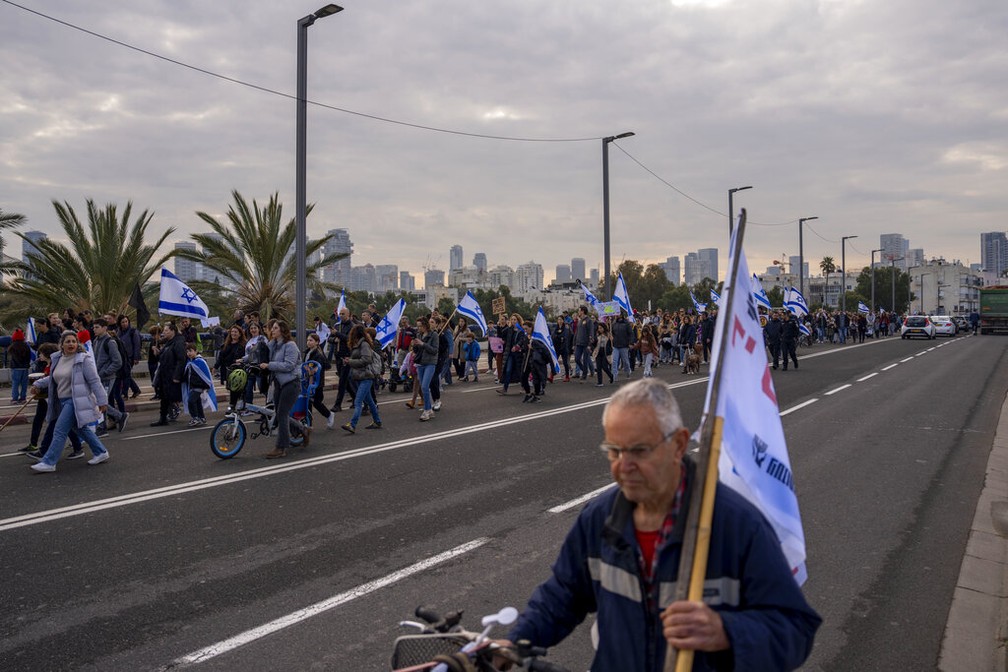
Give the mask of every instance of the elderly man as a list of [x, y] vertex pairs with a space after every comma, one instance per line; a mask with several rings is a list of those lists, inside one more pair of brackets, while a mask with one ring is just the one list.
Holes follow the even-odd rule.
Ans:
[[683, 426], [677, 402], [665, 385], [650, 377], [627, 385], [613, 395], [603, 415], [605, 439], [601, 446], [617, 486], [585, 507], [563, 545], [550, 578], [537, 588], [509, 638], [548, 647], [562, 641], [590, 612], [597, 612], [598, 646], [591, 668], [594, 672], [657, 672], [663, 668], [667, 645], [696, 651], [693, 670], [789, 670], [799, 667], [809, 655], [821, 619], [805, 600], [793, 577], [771, 526], [754, 507], [728, 487], [718, 484], [703, 602], [672, 601], [691, 488], [696, 487], [694, 463], [685, 456], [690, 434]]

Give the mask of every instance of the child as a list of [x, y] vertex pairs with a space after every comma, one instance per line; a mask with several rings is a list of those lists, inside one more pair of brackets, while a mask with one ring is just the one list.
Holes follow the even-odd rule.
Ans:
[[411, 400], [405, 404], [409, 409], [414, 409], [418, 398], [421, 394], [420, 382], [417, 370], [416, 360], [423, 347], [422, 339], [414, 338], [411, 344], [410, 349], [400, 369], [400, 375], [401, 379], [405, 379], [407, 375], [412, 378], [413, 382], [412, 395]]
[[319, 380], [311, 401], [312, 407], [320, 413], [326, 420], [327, 428], [332, 430], [335, 420], [335, 414], [323, 403], [325, 371], [331, 368], [329, 360], [325, 355], [321, 346], [322, 341], [317, 332], [307, 335], [304, 362], [313, 361], [318, 365]]
[[467, 329], [462, 347], [465, 360], [465, 371], [463, 380], [468, 382], [470, 373], [472, 373], [472, 382], [478, 382], [478, 362], [481, 355], [481, 348], [472, 331]]
[[183, 375], [182, 386], [183, 398], [187, 404], [187, 410], [191, 418], [188, 426], [198, 426], [206, 424], [204, 409], [204, 394], [206, 394], [206, 402], [212, 410], [217, 411], [216, 397], [211, 373], [208, 364], [198, 353], [194, 342], [186, 345], [186, 353], [188, 360]]

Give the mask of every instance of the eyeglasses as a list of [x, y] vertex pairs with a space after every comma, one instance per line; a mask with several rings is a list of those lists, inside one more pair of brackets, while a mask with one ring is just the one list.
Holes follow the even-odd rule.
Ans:
[[663, 436], [659, 442], [653, 445], [641, 444], [624, 448], [610, 443], [602, 442], [599, 447], [602, 452], [605, 453], [610, 462], [615, 462], [624, 456], [628, 457], [631, 461], [639, 461], [647, 459], [656, 449], [665, 443], [674, 436], [679, 430], [677, 429]]

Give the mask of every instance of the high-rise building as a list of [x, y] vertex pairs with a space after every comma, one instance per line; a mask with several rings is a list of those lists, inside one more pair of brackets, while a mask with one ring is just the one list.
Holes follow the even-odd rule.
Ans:
[[543, 290], [544, 272], [543, 267], [539, 264], [532, 261], [518, 266], [515, 272], [515, 292], [519, 294], [523, 294], [535, 289]]
[[1008, 237], [1005, 232], [980, 233], [981, 241], [981, 260], [982, 268], [1000, 278], [1008, 268]]
[[376, 265], [375, 268], [376, 281], [377, 285], [376, 291], [381, 293], [390, 292], [397, 292], [399, 288], [399, 273], [397, 265]]
[[[590, 274], [588, 282], [593, 287], [599, 287], [600, 276], [600, 272], [598, 268], [591, 268]], [[572, 276], [573, 274], [573, 268], [572, 270]]]
[[425, 289], [429, 289], [432, 287], [440, 287], [445, 286], [445, 272], [442, 270], [431, 268], [429, 269], [425, 269], [424, 277], [425, 281]]
[[[351, 258], [353, 250], [353, 246], [347, 229], [333, 229], [328, 232], [330, 237], [323, 248], [323, 257], [325, 265], [323, 269], [323, 280], [344, 287], [348, 286], [350, 282], [351, 267]], [[339, 255], [346, 255], [342, 258], [335, 259]]]
[[476, 268], [479, 273], [486, 273], [488, 269], [487, 258], [486, 254], [482, 252], [479, 252], [474, 255], [473, 264]]
[[[174, 261], [175, 275], [182, 281], [187, 283], [198, 280], [203, 280], [203, 265], [196, 261], [184, 258], [180, 256], [175, 256]], [[175, 250], [184, 250], [192, 252], [197, 252], [197, 247], [194, 242], [186, 241], [176, 242], [174, 246]]]
[[463, 265], [463, 249], [461, 245], [456, 244], [451, 247], [450, 250], [449, 271], [461, 268]]
[[375, 266], [371, 264], [364, 264], [366, 265], [352, 267], [348, 287], [349, 291], [363, 291], [372, 293], [377, 291], [377, 278]]
[[555, 274], [555, 284], [569, 283], [572, 281], [571, 270], [571, 266], [564, 264], [556, 265]]
[[401, 291], [411, 292], [416, 290], [415, 279], [408, 271], [401, 271], [399, 275], [399, 284]]
[[[799, 265], [801, 258], [799, 255], [791, 255], [789, 258], [789, 264], [788, 268], [790, 273], [797, 276], [799, 269]], [[805, 261], [802, 265], [801, 272], [802, 270], [802, 277], [809, 278], [809, 262]]]
[[880, 259], [886, 264], [890, 264], [895, 259], [895, 266], [905, 271], [909, 266], [907, 265], [906, 254], [909, 248], [909, 241], [903, 238], [902, 234], [894, 233], [888, 234], [881, 234], [879, 247], [882, 250]]
[[679, 257], [674, 256], [672, 257], [668, 257], [666, 261], [662, 266], [667, 279], [675, 286], [679, 286], [681, 275]]
[[691, 252], [684, 256], [683, 270], [684, 282], [687, 286], [692, 287], [699, 283], [702, 278], [701, 269], [701, 264], [697, 253]]
[[709, 278], [716, 282], [719, 276], [718, 261], [718, 252], [717, 248], [705, 248], [697, 250], [697, 255], [700, 265], [700, 279]]
[[925, 261], [924, 250], [921, 248], [915, 248], [913, 249], [908, 249], [905, 254], [908, 264], [908, 268], [924, 265]]
[[570, 267], [571, 269], [571, 277], [574, 282], [578, 280], [583, 281], [587, 280], [585, 260], [582, 258], [572, 258]]
[[22, 263], [28, 263], [27, 253], [31, 252], [38, 254], [37, 244], [48, 237], [44, 232], [33, 230], [24, 232], [24, 240], [22, 240]]

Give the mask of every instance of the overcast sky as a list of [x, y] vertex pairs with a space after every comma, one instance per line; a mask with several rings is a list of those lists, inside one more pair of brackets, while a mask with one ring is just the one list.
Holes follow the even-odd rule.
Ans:
[[[506, 4], [468, 0], [345, 0], [345, 10], [309, 28], [308, 98], [349, 112], [308, 106], [308, 201], [317, 204], [307, 223], [309, 237], [346, 227], [355, 245], [353, 264], [392, 263], [421, 277], [425, 263], [447, 270], [449, 246], [462, 244], [467, 265], [482, 250], [492, 265], [540, 262], [552, 278], [555, 265], [583, 256], [591, 267], [602, 262], [601, 137], [632, 130], [638, 135], [610, 144], [612, 258], [657, 262], [705, 247], [720, 247], [722, 278], [727, 264], [727, 189], [753, 184], [734, 199], [750, 213], [745, 245], [752, 269], [760, 271], [781, 255], [798, 255], [798, 217], [819, 216], [806, 226], [804, 252], [814, 272], [825, 254], [840, 260], [840, 236], [859, 235], [847, 245], [848, 268], [864, 266], [881, 233], [900, 232], [927, 255], [978, 263], [980, 232], [1008, 229], [1008, 3], [1003, 0], [621, 0], [513, 0]], [[262, 203], [275, 191], [294, 217], [295, 100], [226, 81], [100, 39], [0, 0], [0, 209], [28, 216], [28, 228], [59, 234], [51, 199], [69, 201], [83, 215], [86, 198], [155, 211], [154, 231], [175, 226], [179, 241], [201, 228], [195, 212], [226, 213], [232, 188]], [[323, 2], [133, 0], [127, 3], [18, 0], [23, 7], [186, 64], [293, 96], [296, 83], [296, 22]], [[463, 133], [545, 140], [520, 142], [424, 130], [363, 115]]]

